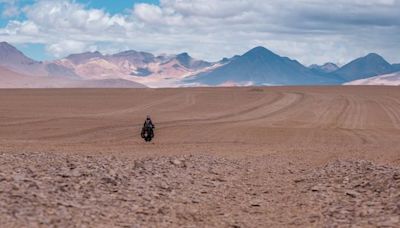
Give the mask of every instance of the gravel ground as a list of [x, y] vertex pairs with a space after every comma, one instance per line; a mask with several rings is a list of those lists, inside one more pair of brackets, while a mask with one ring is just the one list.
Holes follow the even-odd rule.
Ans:
[[320, 215], [324, 224], [328, 227], [400, 227], [400, 169], [387, 166], [379, 166], [367, 161], [336, 161], [316, 170], [309, 176], [305, 180], [306, 184], [302, 186], [312, 190], [307, 192], [312, 195], [313, 201], [321, 208]]
[[363, 161], [336, 161], [321, 168], [308, 170], [300, 169], [296, 171], [296, 165], [279, 163], [278, 158], [264, 156], [259, 158], [235, 160], [211, 156], [171, 156], [133, 160], [108, 156], [98, 156], [62, 155], [43, 153], [32, 153], [10, 154], [0, 154], [0, 218], [3, 227], [142, 227], [154, 226], [161, 227], [181, 226], [190, 227], [207, 226], [230, 227], [289, 226], [348, 227], [353, 226], [364, 227], [369, 226], [394, 227], [399, 225], [400, 205], [400, 170]]

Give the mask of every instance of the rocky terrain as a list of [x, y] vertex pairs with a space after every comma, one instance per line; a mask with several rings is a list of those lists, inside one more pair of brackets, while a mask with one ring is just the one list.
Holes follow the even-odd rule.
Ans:
[[314, 217], [324, 224], [329, 224], [329, 226], [350, 227], [398, 227], [400, 224], [400, 168], [381, 165], [376, 165], [370, 162], [360, 160], [358, 161], [339, 161], [333, 162], [319, 169], [314, 170], [312, 174], [303, 179], [295, 180], [297, 182], [305, 182], [305, 187], [304, 191], [311, 195], [313, 202], [320, 208], [319, 215]]
[[400, 169], [386, 166], [381, 166], [365, 161], [337, 161], [316, 169], [298, 169], [295, 163], [289, 163], [282, 167], [277, 156], [236, 160], [204, 155], [173, 156], [132, 160], [109, 156], [100, 156], [60, 155], [41, 153], [28, 153], [4, 154], [0, 154], [0, 219], [5, 227], [32, 227], [45, 226], [68, 227], [74, 226], [85, 227], [133, 227], [156, 226], [160, 227], [183, 226], [253, 227], [267, 226], [313, 226], [346, 227], [355, 226], [393, 227], [400, 224]]

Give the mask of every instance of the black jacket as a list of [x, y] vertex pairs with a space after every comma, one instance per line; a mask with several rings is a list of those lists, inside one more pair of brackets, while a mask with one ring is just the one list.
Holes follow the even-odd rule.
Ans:
[[147, 127], [148, 126], [152, 128], [154, 128], [155, 127], [151, 120], [152, 119], [146, 119], [143, 125], [143, 127]]

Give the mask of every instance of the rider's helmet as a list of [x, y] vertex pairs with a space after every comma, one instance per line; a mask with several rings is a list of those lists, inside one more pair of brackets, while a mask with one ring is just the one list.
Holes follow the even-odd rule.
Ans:
[[150, 115], [146, 115], [148, 116], [145, 118], [149, 120], [150, 119]]

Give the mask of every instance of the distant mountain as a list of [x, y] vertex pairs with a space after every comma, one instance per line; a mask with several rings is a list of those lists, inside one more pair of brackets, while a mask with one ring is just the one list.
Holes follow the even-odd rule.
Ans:
[[142, 84], [135, 82], [127, 80], [121, 79], [104, 79], [102, 80], [80, 80], [72, 81], [68, 83], [64, 86], [62, 87], [71, 88], [146, 88], [146, 86]]
[[6, 42], [0, 42], [0, 64], [3, 65], [7, 65], [22, 64], [31, 65], [40, 63], [29, 58], [13, 46]]
[[333, 73], [343, 78], [347, 81], [351, 81], [361, 79], [368, 78], [374, 76], [390, 73], [394, 71], [394, 69], [391, 64], [390, 64], [382, 57], [375, 53], [371, 53], [366, 56], [356, 59], [345, 65], [338, 70]]
[[122, 62], [127, 62], [136, 66], [144, 66], [150, 63], [155, 62], [155, 57], [153, 54], [145, 52], [138, 52], [134, 50], [130, 50], [104, 57], [109, 61], [118, 64]]
[[46, 72], [41, 62], [35, 61], [29, 58], [13, 46], [6, 42], [1, 42], [0, 45], [0, 66], [4, 66], [13, 71], [24, 74], [29, 74], [46, 75]]
[[57, 60], [54, 63], [58, 65], [66, 67], [74, 71], [81, 78], [90, 80], [97, 79], [126, 78], [137, 74], [144, 77], [145, 66], [149, 63], [153, 62], [155, 58], [152, 54], [143, 52], [137, 52], [133, 50], [130, 50], [111, 55], [104, 55], [99, 52], [86, 52], [77, 54], [73, 54], [63, 59]]
[[398, 72], [389, 74], [381, 75], [364, 79], [360, 79], [345, 84], [347, 85], [385, 85], [400, 86], [400, 71]]
[[208, 67], [212, 65], [211, 63], [205, 61], [193, 59], [188, 53], [180, 53], [182, 54], [178, 54], [174, 59], [175, 59], [184, 67], [188, 69], [195, 70], [196, 70]]
[[103, 55], [98, 52], [87, 52], [79, 54], [74, 54], [60, 60], [55, 61], [54, 63], [67, 68], [73, 71], [83, 79], [93, 80], [106, 79], [113, 79], [120, 78], [141, 83], [146, 83], [155, 86], [163, 85], [175, 86], [181, 78], [201, 71], [212, 66], [214, 64], [204, 61], [195, 59], [186, 53], [175, 55], [168, 55], [154, 56], [153, 54], [145, 52], [140, 52], [133, 50], [126, 51], [111, 55]]
[[3, 66], [0, 66], [0, 88], [19, 88], [23, 87], [24, 84], [28, 84], [28, 80], [33, 77], [24, 75], [20, 73], [15, 72]]
[[[64, 66], [56, 63], [48, 62], [41, 62], [30, 59], [14, 47], [6, 42], [0, 42], [0, 88], [73, 88], [112, 88], [116, 87], [121, 88], [141, 88], [145, 87], [144, 85], [131, 81], [120, 79], [94, 80], [83, 80], [75, 73], [75, 69], [68, 66]], [[75, 63], [85, 61], [89, 59], [102, 57], [102, 55], [98, 52], [74, 55], [70, 55], [68, 58], [71, 63]]]
[[316, 73], [294, 60], [292, 60], [286, 57], [282, 57], [263, 47], [256, 47], [243, 55], [235, 58], [231, 61], [224, 65], [211, 71], [198, 74], [186, 80], [189, 83], [195, 83], [209, 85], [219, 85], [228, 83], [262, 85], [318, 85], [335, 84], [343, 82], [339, 78], [322, 76]]
[[235, 59], [240, 57], [240, 55], [236, 55], [230, 58], [226, 58], [226, 57], [216, 63], [223, 65], [228, 63], [234, 60], [235, 60]]
[[394, 71], [400, 71], [400, 64], [392, 64], [392, 69], [393, 67]]
[[33, 60], [24, 55], [24, 54], [11, 45], [6, 42], [0, 42], [0, 66], [3, 66], [15, 72], [27, 75], [38, 76], [46, 76], [67, 77], [71, 77], [76, 78], [77, 76], [71, 69], [51, 63], [45, 63]]
[[45, 63], [44, 65], [46, 73], [46, 76], [70, 78], [79, 78], [79, 77], [72, 69], [62, 66], [58, 65], [54, 63]]
[[78, 79], [57, 77], [43, 76], [37, 76], [33, 77], [12, 71], [4, 67], [0, 66], [0, 88], [145, 88], [145, 86], [141, 84], [134, 82], [121, 79], [92, 80], [82, 80]]
[[335, 71], [339, 69], [339, 68], [336, 64], [332, 63], [328, 62], [330, 63], [326, 63], [322, 65], [320, 65], [314, 64], [309, 67], [311, 69], [315, 72], [318, 73], [330, 73]]
[[81, 64], [94, 58], [103, 58], [103, 56], [100, 52], [96, 51], [97, 52], [86, 52], [78, 54], [72, 54], [65, 58], [71, 61], [72, 63], [77, 64]]

